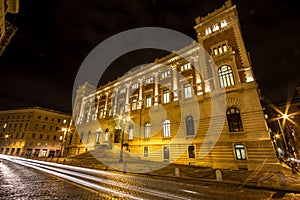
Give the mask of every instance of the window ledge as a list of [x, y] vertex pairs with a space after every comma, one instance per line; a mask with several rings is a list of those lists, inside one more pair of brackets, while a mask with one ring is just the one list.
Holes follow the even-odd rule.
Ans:
[[246, 137], [246, 133], [243, 131], [239, 131], [241, 132], [229, 132], [229, 136], [230, 138], [241, 137]]

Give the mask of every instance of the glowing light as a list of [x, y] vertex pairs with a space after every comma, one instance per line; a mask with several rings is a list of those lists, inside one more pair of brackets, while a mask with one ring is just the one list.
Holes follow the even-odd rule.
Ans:
[[254, 78], [252, 77], [247, 77], [246, 82], [250, 82], [254, 81]]
[[285, 119], [288, 119], [290, 117], [286, 114], [284, 114], [281, 116]]
[[275, 137], [278, 138], [281, 136], [278, 134], [276, 134]]

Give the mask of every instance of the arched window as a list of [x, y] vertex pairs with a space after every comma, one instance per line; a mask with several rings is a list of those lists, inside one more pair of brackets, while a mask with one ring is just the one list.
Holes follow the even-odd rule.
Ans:
[[146, 124], [145, 122], [144, 133], [144, 138], [146, 139], [150, 138], [150, 124], [148, 121]]
[[163, 137], [167, 138], [170, 137], [170, 121], [169, 120], [165, 120], [163, 123]]
[[241, 118], [239, 109], [238, 109], [234, 107], [231, 107], [227, 109], [226, 113], [227, 119], [229, 130], [229, 132], [236, 132], [243, 131], [243, 127]]
[[228, 87], [234, 85], [233, 73], [231, 67], [228, 65], [223, 65], [225, 66], [221, 66], [218, 70], [218, 74], [219, 78], [220, 86], [222, 88]]
[[194, 123], [193, 118], [192, 116], [187, 116], [185, 120], [186, 120], [186, 134], [187, 136], [191, 135], [195, 135], [194, 127]]
[[128, 140], [133, 140], [133, 127], [132, 123], [129, 127], [128, 132]]

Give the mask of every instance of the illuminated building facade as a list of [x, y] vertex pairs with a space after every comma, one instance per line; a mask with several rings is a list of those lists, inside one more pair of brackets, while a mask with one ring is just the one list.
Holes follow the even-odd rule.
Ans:
[[[204, 17], [197, 18], [195, 28], [198, 41], [191, 44], [160, 59], [156, 59], [154, 63], [139, 68], [126, 74], [121, 78], [100, 87], [94, 93], [93, 88], [88, 82], [78, 88], [73, 111], [74, 122], [77, 130], [72, 137], [67, 139], [68, 156], [72, 156], [106, 146], [117, 150], [112, 152], [118, 153], [121, 149], [141, 159], [190, 165], [205, 166], [216, 168], [241, 169], [253, 170], [263, 165], [276, 164], [276, 158], [265, 121], [257, 86], [253, 74], [250, 61], [243, 41], [236, 8], [228, 0], [225, 5]], [[223, 101], [213, 104], [214, 98], [219, 98], [222, 93], [225, 97]], [[129, 121], [124, 120], [124, 117], [130, 117]], [[202, 46], [205, 51], [201, 50]]]
[[0, 111], [0, 153], [2, 154], [31, 157], [53, 157], [60, 156], [61, 152], [63, 149], [63, 143], [65, 139], [67, 131], [65, 129], [69, 127], [71, 116], [67, 114], [60, 112], [33, 106], [32, 108], [28, 108]]
[[14, 14], [19, 12], [19, 0], [0, 0], [0, 56], [2, 55], [5, 49], [10, 42], [10, 41], [15, 34], [17, 30], [17, 28], [12, 25], [12, 24], [5, 20], [5, 16], [7, 12]]

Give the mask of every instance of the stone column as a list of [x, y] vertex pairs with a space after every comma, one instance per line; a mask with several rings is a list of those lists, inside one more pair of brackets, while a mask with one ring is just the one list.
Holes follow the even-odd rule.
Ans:
[[203, 93], [202, 83], [201, 76], [200, 67], [199, 58], [195, 56], [196, 57], [191, 58], [193, 59], [193, 65], [195, 69], [195, 74], [196, 90], [196, 94], [198, 95], [202, 95]]
[[106, 92], [105, 93], [106, 96], [104, 108], [104, 113], [103, 117], [106, 117], [107, 113], [108, 97], [108, 94], [110, 93]]
[[139, 92], [138, 105], [138, 109], [141, 109], [142, 108], [143, 94], [143, 87], [142, 89], [143, 85], [143, 78], [140, 78], [139, 81]]
[[125, 105], [124, 110], [126, 113], [130, 110], [129, 107], [129, 97], [130, 85], [132, 84], [128, 83], [126, 85], [126, 90]]
[[178, 79], [177, 75], [178, 71], [177, 70], [177, 66], [175, 65], [170, 66], [172, 67], [172, 88], [174, 95], [173, 101], [178, 101]]
[[158, 97], [159, 99], [158, 94], [158, 81], [159, 73], [155, 72], [157, 73], [152, 74], [154, 75], [154, 82], [155, 86], [154, 91], [154, 105], [158, 105]]
[[113, 115], [115, 115], [117, 110], [118, 95], [118, 88], [116, 88], [114, 93], [114, 97], [113, 110]]

